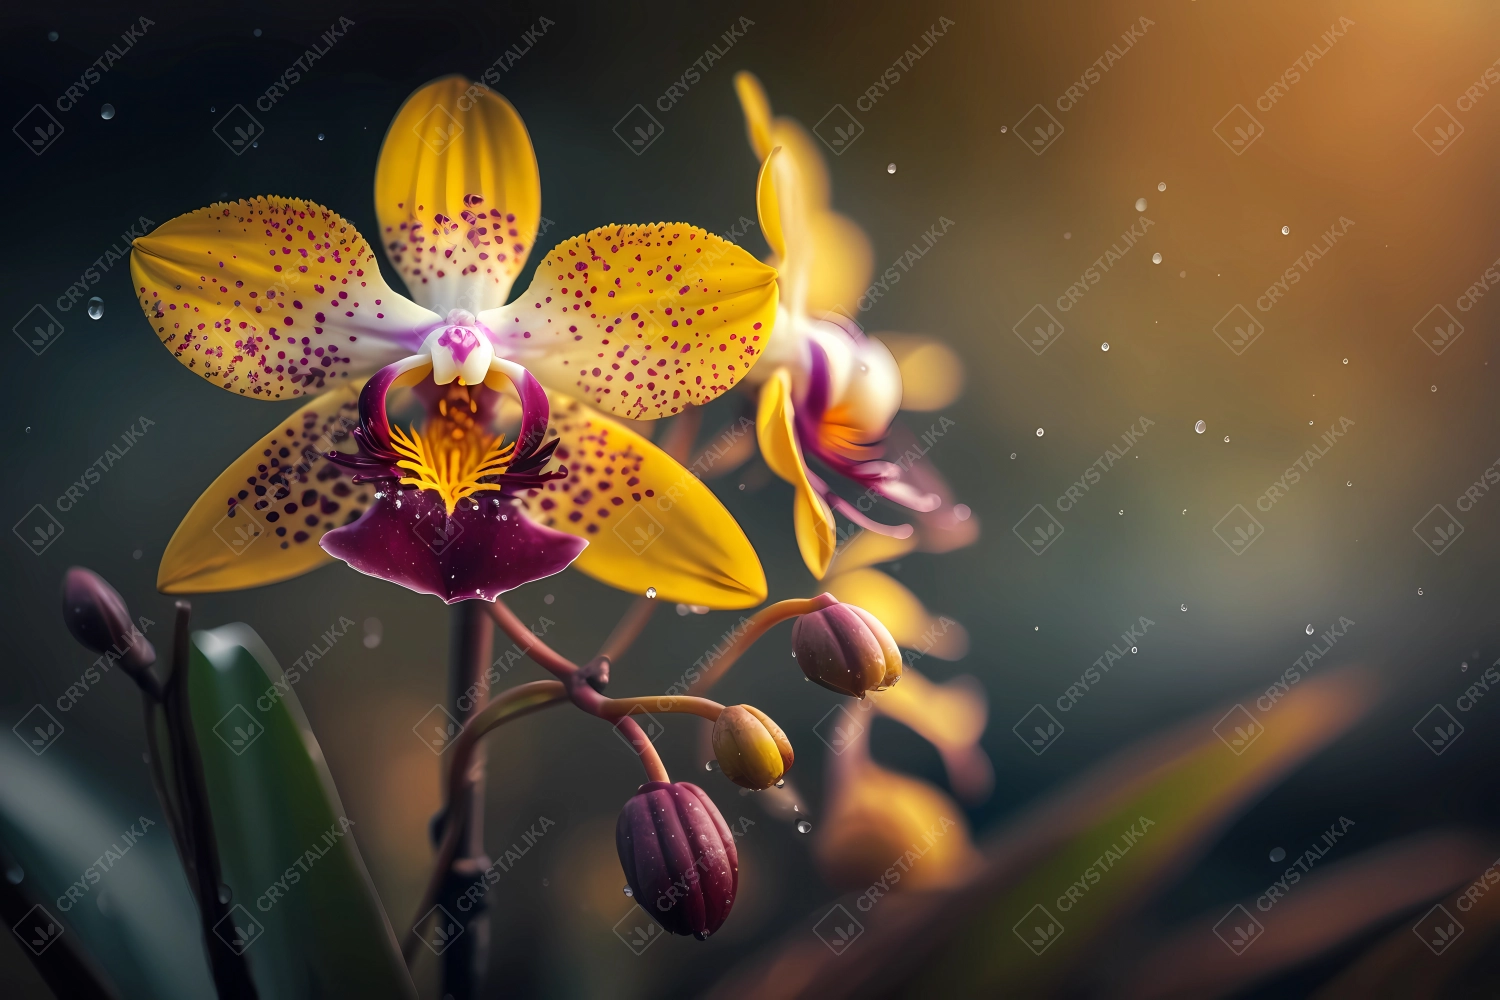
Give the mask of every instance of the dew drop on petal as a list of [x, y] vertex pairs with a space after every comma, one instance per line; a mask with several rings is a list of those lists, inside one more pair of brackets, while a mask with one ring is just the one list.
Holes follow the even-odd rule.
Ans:
[[115, 109], [112, 104], [106, 103], [101, 106], [100, 117], [104, 120], [111, 120], [115, 115]]
[[90, 319], [97, 320], [103, 317], [104, 305], [102, 298], [96, 296], [89, 299], [87, 306], [87, 313]]
[[716, 759], [711, 759], [705, 763], [704, 770], [708, 772], [712, 772], [719, 769], [718, 763]]
[[628, 884], [622, 888], [623, 894], [627, 897], [633, 897], [634, 894], [632, 889]]
[[1036, 436], [1041, 438], [1044, 434], [1044, 428], [1038, 427], [1036, 431]]
[[1007, 132], [1009, 127], [1001, 125], [1000, 131], [1002, 134]]
[[1431, 392], [1435, 392], [1437, 391], [1437, 387], [1435, 384], [1431, 386]]
[[1290, 235], [1290, 227], [1287, 225], [1283, 225], [1280, 230], [1282, 235]]
[[1230, 438], [1227, 434], [1223, 439], [1225, 443], [1229, 443], [1230, 442]]
[[1201, 419], [1195, 423], [1194, 428], [1195, 432], [1199, 434], [1205, 433], [1206, 429], [1206, 422]]
[[780, 788], [785, 787], [786, 782], [784, 777], [779, 779], [775, 783], [775, 787]]
[[812, 823], [805, 819], [801, 819], [796, 822], [795, 827], [798, 833], [806, 835], [812, 831]]
[[889, 163], [886, 169], [888, 174], [894, 174], [896, 171], [896, 164], [892, 162], [893, 163]]
[[1135, 210], [1138, 212], [1144, 212], [1147, 207], [1147, 200], [1143, 197], [1139, 197], [1135, 203]]
[[1164, 192], [1166, 189], [1166, 182], [1163, 181], [1158, 183], [1157, 188], [1158, 192]]
[[1101, 345], [1101, 351], [1108, 352], [1110, 348], [1109, 342], [1103, 342]]
[[1163, 258], [1161, 252], [1157, 252], [1153, 254], [1152, 259], [1153, 263], [1158, 264], [1162, 263]]
[[651, 586], [646, 589], [645, 596], [649, 599], [655, 599], [657, 595], [657, 589], [653, 586]]

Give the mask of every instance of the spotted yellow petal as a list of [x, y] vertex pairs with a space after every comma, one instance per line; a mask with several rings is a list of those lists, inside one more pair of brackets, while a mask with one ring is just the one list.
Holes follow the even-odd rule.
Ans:
[[159, 568], [157, 586], [164, 593], [201, 593], [242, 589], [288, 580], [333, 560], [319, 545], [323, 533], [356, 519], [371, 501], [372, 486], [352, 483], [349, 474], [323, 457], [328, 451], [355, 451], [351, 431], [357, 425], [360, 382], [342, 384], [308, 402], [231, 464], [196, 501], [171, 538]]
[[375, 198], [381, 238], [389, 259], [417, 301], [442, 314], [459, 307], [475, 314], [503, 305], [539, 234], [541, 195], [539, 172], [530, 138], [517, 112], [505, 99], [481, 83], [472, 83], [460, 76], [447, 76], [429, 83], [410, 96], [394, 118], [382, 146], [376, 170]]
[[945, 660], [957, 660], [967, 653], [969, 641], [967, 632], [961, 624], [949, 618], [931, 614], [911, 591], [882, 571], [866, 568], [844, 573], [825, 581], [825, 588], [841, 601], [863, 608], [882, 621], [900, 646]]
[[590, 542], [573, 566], [604, 583], [638, 595], [653, 587], [659, 600], [724, 609], [751, 607], [763, 601], [768, 589], [757, 555], [733, 517], [698, 479], [641, 435], [569, 397], [549, 392], [552, 410], [548, 436], [560, 440], [553, 461], [567, 467], [569, 476], [521, 499], [532, 519], [582, 538]]
[[799, 549], [806, 565], [816, 578], [822, 579], [834, 554], [837, 538], [833, 514], [826, 501], [812, 488], [794, 429], [794, 410], [790, 376], [786, 369], [778, 369], [761, 388], [757, 416], [757, 435], [763, 458], [774, 473], [794, 487], [794, 527]]
[[501, 354], [526, 366], [548, 388], [573, 394], [616, 415], [634, 419], [664, 417], [712, 400], [738, 382], [758, 358], [770, 332], [777, 304], [776, 272], [732, 243], [685, 223], [607, 226], [558, 244], [543, 257], [528, 290], [511, 304], [478, 317], [494, 332]]
[[913, 411], [935, 411], [950, 405], [962, 391], [964, 379], [963, 363], [954, 350], [940, 341], [924, 336], [894, 333], [881, 333], [876, 335], [887, 347], [896, 360], [901, 373], [903, 393], [901, 408]]
[[421, 342], [421, 332], [440, 318], [390, 289], [381, 277], [373, 251], [351, 223], [328, 209], [308, 201], [277, 197], [260, 197], [210, 206], [171, 220], [132, 243], [131, 274], [140, 305], [164, 345], [186, 366], [220, 387], [255, 398], [274, 399], [315, 394], [341, 380], [366, 377], [380, 367], [413, 353]]
[[899, 559], [917, 546], [918, 538], [915, 533], [900, 538], [874, 531], [863, 530], [845, 543], [836, 555], [828, 570], [832, 574], [838, 574]]

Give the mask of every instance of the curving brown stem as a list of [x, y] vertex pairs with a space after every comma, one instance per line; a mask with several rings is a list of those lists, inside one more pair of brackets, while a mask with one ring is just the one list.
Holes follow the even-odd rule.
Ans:
[[814, 598], [785, 600], [765, 607], [751, 617], [746, 625], [732, 641], [729, 647], [688, 689], [688, 695], [700, 695], [714, 685], [743, 654], [768, 630], [783, 621], [826, 608], [839, 602], [830, 594], [824, 593]]
[[608, 719], [618, 719], [634, 714], [665, 713], [694, 714], [714, 722], [724, 710], [724, 706], [708, 699], [688, 696], [652, 696], [616, 699], [606, 698], [601, 705], [601, 716]]
[[553, 650], [530, 630], [498, 597], [493, 603], [486, 602], [485, 607], [490, 616], [506, 635], [511, 638], [523, 653], [552, 673], [560, 680], [566, 682], [578, 672], [578, 666]]

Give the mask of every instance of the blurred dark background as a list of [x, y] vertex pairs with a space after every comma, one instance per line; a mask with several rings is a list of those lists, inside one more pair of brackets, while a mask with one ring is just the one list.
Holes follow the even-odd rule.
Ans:
[[[62, 629], [57, 588], [68, 565], [90, 565], [165, 629], [171, 602], [153, 589], [159, 555], [183, 513], [224, 466], [294, 406], [238, 399], [187, 373], [157, 342], [136, 307], [122, 259], [85, 295], [103, 298], [102, 319], [56, 301], [141, 216], [158, 223], [220, 199], [272, 193], [318, 200], [373, 233], [372, 174], [385, 127], [408, 92], [439, 74], [479, 75], [546, 18], [552, 23], [497, 84], [527, 122], [540, 164], [549, 238], [609, 223], [684, 219], [721, 234], [754, 212], [755, 169], [731, 83], [739, 68], [759, 74], [777, 111], [811, 125], [843, 103], [866, 130], [831, 166], [835, 206], [867, 228], [882, 271], [942, 218], [950, 229], [860, 320], [869, 329], [935, 334], [964, 357], [968, 383], [930, 457], [985, 526], [974, 547], [902, 559], [894, 575], [973, 636], [965, 660], [922, 665], [937, 680], [970, 672], [988, 691], [996, 792], [968, 815], [978, 838], [1107, 754], [1189, 716], [1260, 696], [1340, 616], [1354, 623], [1312, 675], [1360, 662], [1386, 678], [1387, 700], [1356, 730], [1261, 800], [1156, 905], [1183, 915], [1258, 891], [1286, 866], [1267, 861], [1275, 846], [1294, 854], [1342, 815], [1370, 842], [1440, 824], [1500, 833], [1492, 762], [1500, 743], [1500, 695], [1461, 711], [1454, 702], [1500, 651], [1494, 613], [1500, 496], [1456, 503], [1500, 456], [1495, 325], [1500, 295], [1458, 302], [1500, 254], [1494, 165], [1500, 158], [1500, 94], [1459, 100], [1500, 54], [1500, 9], [1485, 3], [898, 3], [338, 4], [313, 0], [293, 5], [50, 5], [0, 14], [4, 113], [16, 121], [40, 103], [64, 129], [39, 157], [14, 138], [0, 142], [11, 229], [0, 250], [0, 312], [16, 325], [40, 302], [65, 328], [43, 355], [7, 337], [0, 400], [9, 523], [42, 504], [64, 531], [40, 556], [13, 535], [5, 544], [0, 718], [8, 729], [37, 702], [50, 707], [92, 660]], [[662, 750], [673, 773], [698, 775], [730, 820], [750, 816], [736, 915], [709, 943], [672, 940], [637, 958], [610, 931], [628, 908], [612, 842], [615, 813], [640, 779], [630, 753], [598, 722], [561, 709], [506, 728], [490, 740], [489, 840], [495, 856], [543, 814], [559, 824], [494, 889], [494, 981], [515, 995], [640, 997], [695, 994], [836, 898], [818, 879], [804, 838], [703, 768], [694, 721], [669, 726]], [[198, 624], [247, 621], [287, 665], [342, 616], [358, 623], [298, 686], [393, 924], [403, 925], [421, 893], [439, 764], [411, 729], [444, 694], [449, 615], [439, 603], [334, 565], [277, 587], [194, 599]], [[115, 671], [62, 717], [67, 733], [49, 753], [155, 815], [134, 690]], [[751, 701], [779, 720], [798, 748], [797, 782], [817, 822], [823, 748], [811, 730], [836, 699], [798, 679], [782, 628], [746, 657], [715, 697]], [[790, 489], [752, 466], [713, 484], [760, 551], [774, 599], [817, 592], [791, 541]], [[547, 640], [574, 658], [590, 656], [632, 598], [570, 572], [511, 595], [523, 620], [553, 619]], [[661, 691], [739, 619], [736, 613], [679, 616], [665, 607], [614, 673], [615, 694]], [[1141, 615], [1155, 622], [1132, 655], [1064, 716], [1055, 699]], [[881, 763], [944, 784], [937, 753], [897, 724], [878, 722], [873, 745]], [[155, 23], [69, 111], [54, 101], [143, 14]], [[254, 101], [342, 15], [354, 24], [267, 113]], [[668, 112], [653, 102], [742, 15], [754, 24]], [[944, 15], [953, 26], [868, 111], [855, 108], [861, 93]], [[67, 511], [55, 499], [143, 416], [155, 425]], [[1056, 498], [1144, 416], [1151, 429], [1065, 513]], [[1057, 297], [1144, 216], [1154, 225], [1065, 313]], [[1037, 702], [1059, 715], [1067, 733], [1039, 757], [1009, 730]], [[1435, 702], [1462, 719], [1464, 737], [1438, 757], [1410, 730]], [[637, 157], [611, 129], [638, 102], [664, 124], [662, 138]], [[211, 129], [237, 103], [265, 127], [257, 147], [236, 156]], [[1343, 418], [1353, 426], [1273, 504], [1255, 501]], [[1037, 556], [1011, 530], [1038, 503], [1062, 522], [1063, 537]], [[1066, 112], [1057, 98], [1134, 25], [1139, 38]], [[46, 996], [10, 935], [0, 936], [0, 977], [22, 996]], [[1012, 329], [1039, 302], [1065, 329], [1039, 356]], [[1255, 513], [1264, 533], [1239, 555], [1213, 529], [1238, 504]], [[1213, 329], [1240, 302], [1265, 328], [1240, 356]], [[1464, 531], [1437, 556], [1413, 528], [1440, 503]], [[1464, 328], [1439, 355], [1413, 329], [1438, 304]], [[1239, 104], [1264, 130], [1238, 153], [1213, 130]], [[1063, 129], [1038, 156], [1030, 142], [1037, 104]], [[1302, 274], [1295, 262], [1342, 218], [1348, 231]], [[1323, 52], [1272, 102], [1263, 95], [1314, 44]], [[1303, 995], [1321, 976], [1316, 964], [1277, 984], [1275, 995]], [[1253, 305], [1288, 268], [1301, 274], [1269, 312]], [[1432, 146], [1434, 104], [1462, 130]]]

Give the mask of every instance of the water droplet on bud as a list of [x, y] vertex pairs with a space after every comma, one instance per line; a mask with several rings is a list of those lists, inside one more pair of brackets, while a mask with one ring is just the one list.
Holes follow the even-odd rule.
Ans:
[[655, 599], [657, 595], [657, 589], [653, 586], [647, 588], [645, 595], [648, 599]]
[[627, 897], [633, 897], [633, 889], [629, 885], [623, 886], [623, 894]]

